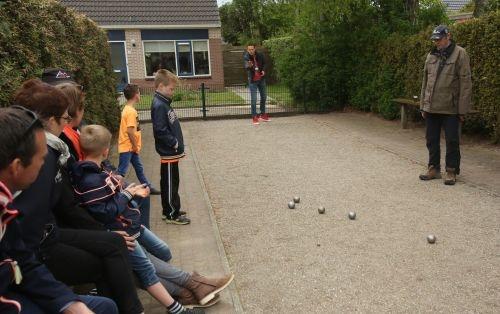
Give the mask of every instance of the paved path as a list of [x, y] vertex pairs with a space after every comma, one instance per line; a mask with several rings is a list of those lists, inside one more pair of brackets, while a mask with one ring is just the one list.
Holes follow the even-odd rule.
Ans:
[[[187, 211], [192, 223], [186, 226], [167, 225], [161, 219], [161, 201], [160, 196], [152, 196], [151, 217], [151, 227], [154, 232], [168, 243], [173, 253], [172, 263], [189, 272], [195, 270], [206, 275], [222, 275], [230, 271], [215, 219], [198, 171], [195, 156], [190, 146], [187, 146], [187, 157], [182, 160], [180, 164], [181, 183], [180, 188], [181, 199], [183, 210]], [[160, 169], [159, 157], [154, 150], [154, 142], [152, 138], [152, 129], [150, 124], [143, 124], [143, 145], [141, 157], [145, 166], [146, 175], [159, 189]], [[219, 313], [242, 313], [239, 297], [233, 283], [221, 293], [222, 301], [206, 311], [208, 314]], [[141, 290], [140, 295], [147, 314], [165, 313], [165, 309], [145, 292]], [[128, 180], [136, 181], [135, 172], [129, 169]]]
[[[235, 284], [245, 313], [422, 313], [438, 312], [449, 313], [498, 313], [500, 309], [500, 149], [464, 137], [461, 177], [455, 187], [444, 186], [440, 180], [421, 182], [417, 176], [425, 167], [427, 157], [422, 127], [401, 131], [398, 121], [385, 121], [371, 115], [354, 113], [335, 113], [276, 118], [270, 123], [253, 126], [246, 120], [196, 121], [182, 123], [190, 149], [195, 152], [204, 183], [218, 226], [230, 267], [236, 274]], [[287, 209], [287, 203], [295, 194], [303, 198], [295, 210]], [[425, 237], [432, 233], [437, 236], [437, 243], [429, 246]], [[357, 220], [347, 220], [347, 211], [357, 211]], [[326, 215], [319, 215], [316, 208], [321, 205], [326, 206]], [[185, 176], [183, 193], [186, 200], [189, 183]], [[189, 247], [188, 241], [183, 241], [183, 247]]]

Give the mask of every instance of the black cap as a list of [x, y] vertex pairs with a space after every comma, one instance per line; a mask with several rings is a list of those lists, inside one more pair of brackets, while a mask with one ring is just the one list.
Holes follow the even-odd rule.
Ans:
[[439, 25], [434, 29], [430, 38], [432, 40], [438, 40], [444, 37], [445, 37], [449, 34], [449, 30], [447, 26], [445, 25]]
[[42, 81], [51, 85], [57, 85], [63, 83], [72, 83], [76, 84], [75, 80], [73, 78], [73, 74], [69, 71], [59, 68], [48, 68], [43, 70], [42, 77]]

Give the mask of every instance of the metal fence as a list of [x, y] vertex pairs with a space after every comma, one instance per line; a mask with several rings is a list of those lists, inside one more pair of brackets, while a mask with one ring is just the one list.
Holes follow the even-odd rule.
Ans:
[[[202, 83], [198, 86], [187, 85], [183, 84], [177, 87], [173, 99], [172, 105], [179, 119], [206, 119], [217, 118], [246, 117], [251, 115], [250, 92], [248, 86], [244, 85], [223, 86], [221, 85], [210, 85]], [[266, 85], [267, 93], [266, 112], [272, 115], [289, 115], [304, 111], [303, 105], [294, 101], [289, 90], [286, 86], [278, 84]], [[139, 118], [143, 123], [151, 120], [150, 113], [151, 102], [154, 94], [154, 88], [143, 88], [141, 90], [141, 100], [137, 107]], [[257, 110], [259, 113], [260, 96], [257, 92]]]

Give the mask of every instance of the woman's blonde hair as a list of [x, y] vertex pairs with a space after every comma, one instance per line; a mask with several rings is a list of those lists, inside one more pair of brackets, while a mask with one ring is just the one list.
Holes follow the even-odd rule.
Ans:
[[82, 90], [80, 85], [77, 85], [73, 83], [63, 83], [55, 86], [65, 94], [69, 101], [68, 113], [71, 117], [75, 117], [77, 112], [84, 110], [84, 100], [85, 96]]

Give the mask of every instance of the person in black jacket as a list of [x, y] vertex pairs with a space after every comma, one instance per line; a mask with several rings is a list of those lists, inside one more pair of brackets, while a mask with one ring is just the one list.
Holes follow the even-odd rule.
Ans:
[[[67, 147], [58, 137], [62, 129], [71, 118], [67, 113], [68, 101], [61, 91], [38, 80], [29, 80], [17, 91], [15, 99], [17, 103], [37, 112], [45, 126], [48, 148], [48, 155], [37, 179], [14, 200], [14, 206], [22, 211], [24, 216], [20, 224], [23, 230], [31, 230], [22, 236], [27, 246], [35, 252], [39, 260], [46, 265], [57, 279], [69, 285], [77, 285], [87, 283], [95, 283], [100, 295], [108, 296], [115, 300], [121, 313], [141, 313], [143, 308], [137, 294], [129, 261], [126, 243], [120, 234], [104, 231], [82, 230], [59, 228], [53, 213], [61, 200], [67, 174], [64, 170], [64, 165], [70, 156]], [[64, 215], [66, 208], [59, 208], [60, 214]]]
[[[244, 55], [244, 66], [247, 72], [249, 86], [251, 99], [251, 107], [252, 121], [254, 125], [258, 125], [259, 121], [269, 122], [270, 118], [266, 112], [266, 101], [267, 97], [265, 75], [265, 59], [263, 54], [256, 51], [256, 47], [254, 43], [247, 46], [247, 50]], [[256, 106], [257, 98], [257, 90], [259, 91], [260, 97], [260, 114], [257, 114]]]
[[177, 76], [165, 69], [161, 69], [156, 73], [155, 80], [155, 86], [156, 90], [152, 101], [151, 114], [156, 151], [161, 157], [161, 177], [160, 184], [161, 188], [162, 210], [162, 218], [166, 223], [182, 225], [190, 224], [190, 219], [185, 216], [185, 212], [181, 211], [181, 206], [180, 197], [178, 193], [180, 179], [178, 162], [185, 156], [184, 147], [183, 136], [180, 124], [175, 112], [171, 106], [173, 94], [178, 81]]
[[[113, 301], [105, 298], [86, 296], [77, 296], [67, 287], [55, 279], [45, 266], [38, 261], [31, 250], [25, 246], [22, 232], [18, 219], [22, 214], [12, 206], [13, 197], [12, 192], [28, 187], [37, 177], [38, 173], [44, 162], [44, 158], [47, 153], [42, 123], [34, 113], [22, 107], [0, 108], [0, 123], [5, 129], [0, 134], [0, 141], [2, 148], [0, 155], [0, 302], [0, 312], [5, 314], [10, 313], [92, 313], [91, 309], [97, 313], [118, 313], [116, 306]], [[30, 229], [23, 232], [29, 233]], [[88, 307], [83, 302], [87, 303]]]

